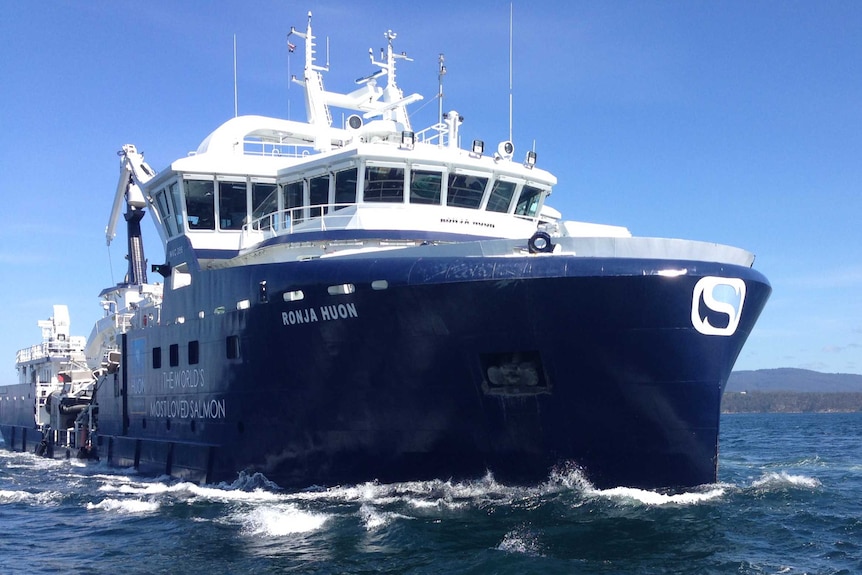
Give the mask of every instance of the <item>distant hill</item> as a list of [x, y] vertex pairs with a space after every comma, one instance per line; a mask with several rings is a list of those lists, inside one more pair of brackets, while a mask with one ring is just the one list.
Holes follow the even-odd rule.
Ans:
[[862, 411], [862, 375], [825, 373], [801, 369], [782, 368], [764, 370], [732, 372], [722, 400], [722, 413], [762, 413], [766, 412], [797, 413], [850, 412]]
[[823, 373], [809, 370], [789, 368], [779, 368], [749, 371], [738, 371], [732, 372], [726, 388], [726, 392], [780, 392], [823, 393], [862, 393], [862, 375], [850, 374]]

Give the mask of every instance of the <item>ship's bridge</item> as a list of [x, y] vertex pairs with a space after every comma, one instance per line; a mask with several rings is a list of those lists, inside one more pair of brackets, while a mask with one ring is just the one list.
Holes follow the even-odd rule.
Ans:
[[204, 250], [212, 257], [228, 257], [256, 247], [276, 237], [295, 234], [298, 243], [307, 232], [336, 232], [341, 237], [385, 237], [386, 233], [397, 232], [403, 238], [413, 234], [419, 239], [524, 238], [535, 232], [542, 206], [557, 178], [527, 162], [520, 163], [496, 154], [491, 158], [480, 153], [421, 142], [359, 142], [342, 149], [311, 155], [273, 150], [225, 155], [202, 152], [177, 161], [147, 184], [147, 192], [164, 244], [184, 234], [196, 250]]

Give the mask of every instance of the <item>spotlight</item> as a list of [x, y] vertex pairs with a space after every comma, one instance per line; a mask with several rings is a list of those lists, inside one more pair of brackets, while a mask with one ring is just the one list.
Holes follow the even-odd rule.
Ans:
[[472, 153], [478, 156], [482, 156], [484, 149], [484, 141], [476, 139], [478, 140], [473, 140], [472, 147]]
[[537, 156], [535, 152], [531, 150], [527, 152], [524, 165], [531, 170], [536, 163]]

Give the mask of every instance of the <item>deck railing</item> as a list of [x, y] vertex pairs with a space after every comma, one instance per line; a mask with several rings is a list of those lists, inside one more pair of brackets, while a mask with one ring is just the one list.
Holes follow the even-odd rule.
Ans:
[[281, 235], [299, 232], [322, 231], [345, 228], [355, 214], [355, 210], [343, 211], [347, 208], [356, 207], [356, 203], [337, 203], [297, 207], [273, 212], [255, 219], [243, 226], [243, 232], [246, 237], [254, 238], [258, 241]]
[[84, 337], [74, 336], [66, 340], [54, 339], [26, 348], [19, 350], [16, 355], [16, 362], [21, 363], [56, 356], [68, 356], [74, 353], [82, 353], [86, 342]]

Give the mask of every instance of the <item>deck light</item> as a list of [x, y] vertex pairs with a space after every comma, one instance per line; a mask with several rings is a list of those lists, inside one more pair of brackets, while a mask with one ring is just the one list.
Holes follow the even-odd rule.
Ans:
[[473, 140], [472, 147], [472, 153], [478, 156], [482, 156], [484, 149], [484, 141], [476, 139], [477, 140]]
[[401, 141], [402, 147], [413, 149], [415, 142], [415, 135], [413, 131], [408, 131], [406, 130], [401, 132]]
[[524, 165], [531, 170], [536, 163], [537, 156], [536, 152], [531, 150], [527, 152], [525, 161]]

